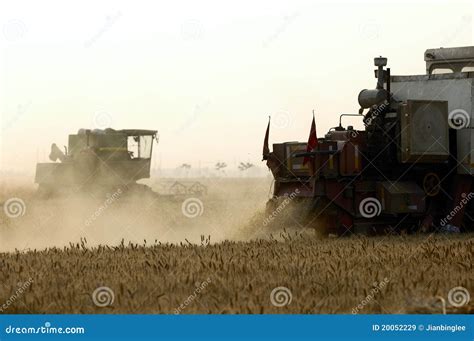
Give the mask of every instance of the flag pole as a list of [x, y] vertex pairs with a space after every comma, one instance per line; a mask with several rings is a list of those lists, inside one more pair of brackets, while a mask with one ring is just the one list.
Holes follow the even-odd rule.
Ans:
[[265, 135], [263, 146], [263, 156], [262, 161], [267, 160], [270, 153], [269, 146], [269, 133], [270, 127], [271, 115], [269, 115], [269, 118]]

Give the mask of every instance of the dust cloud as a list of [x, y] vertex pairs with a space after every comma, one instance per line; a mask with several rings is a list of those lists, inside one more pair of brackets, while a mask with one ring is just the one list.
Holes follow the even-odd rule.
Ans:
[[129, 242], [141, 244], [170, 243], [207, 243], [209, 239], [211, 243], [226, 240], [246, 240], [254, 238], [264, 229], [262, 222], [272, 180], [268, 178], [208, 178], [206, 179], [177, 179], [186, 184], [198, 181], [207, 187], [207, 193], [200, 196], [186, 195], [174, 196], [162, 190], [175, 181], [171, 179], [147, 183], [148, 186], [161, 195], [156, 195], [149, 191], [134, 193], [123, 191], [119, 188], [100, 194], [78, 192], [46, 197], [40, 196], [35, 185], [22, 180], [9, 179], [1, 184], [0, 201], [4, 205], [0, 217], [0, 252], [38, 250], [50, 247], [63, 247], [73, 243], [84, 241], [91, 247], [101, 244], [113, 246]]

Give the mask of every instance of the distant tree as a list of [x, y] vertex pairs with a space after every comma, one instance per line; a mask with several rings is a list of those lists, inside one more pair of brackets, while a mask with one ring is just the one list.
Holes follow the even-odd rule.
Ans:
[[245, 171], [255, 166], [253, 164], [248, 162], [244, 163], [245, 162], [240, 162], [239, 166], [238, 167], [239, 170], [241, 171]]
[[228, 165], [224, 162], [217, 162], [215, 165], [215, 169], [218, 173], [222, 173], [222, 175], [223, 175], [227, 174], [225, 173], [225, 169], [227, 166]]
[[227, 164], [224, 162], [217, 162], [215, 166], [215, 169], [218, 171], [222, 170], [227, 167]]
[[177, 168], [179, 168], [183, 171], [184, 171], [186, 177], [188, 177], [190, 169], [191, 169], [191, 165], [186, 163], [184, 163]]

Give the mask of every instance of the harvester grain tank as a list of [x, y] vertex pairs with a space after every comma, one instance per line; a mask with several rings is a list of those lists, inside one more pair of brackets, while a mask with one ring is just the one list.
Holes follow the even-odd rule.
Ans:
[[[345, 115], [341, 115], [338, 126], [331, 128], [323, 138], [319, 138], [316, 147], [308, 152], [306, 142], [273, 143], [273, 152], [264, 152], [264, 157], [275, 178], [274, 192], [268, 206], [270, 210], [275, 208], [281, 200], [298, 190], [298, 198], [311, 202], [308, 223], [321, 230], [341, 234], [351, 231], [375, 231], [388, 228], [393, 231], [401, 229], [455, 231], [474, 228], [474, 198], [473, 187], [474, 165], [474, 47], [450, 48], [429, 49], [425, 51], [426, 74], [402, 76], [391, 75], [386, 58], [378, 57], [374, 60], [377, 83], [375, 89], [363, 90], [358, 94], [359, 115], [365, 126], [365, 130], [355, 130], [352, 126], [344, 127], [342, 121]], [[305, 157], [311, 160], [308, 166], [302, 163]]]

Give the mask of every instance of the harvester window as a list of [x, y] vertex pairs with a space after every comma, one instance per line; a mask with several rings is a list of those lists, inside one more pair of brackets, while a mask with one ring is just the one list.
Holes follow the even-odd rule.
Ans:
[[139, 158], [139, 149], [138, 145], [139, 137], [137, 136], [130, 136], [128, 137], [127, 146], [128, 152], [130, 156], [132, 159]]
[[139, 151], [139, 157], [142, 158], [151, 158], [152, 145], [153, 141], [153, 136], [140, 136]]
[[446, 74], [453, 73], [453, 70], [448, 68], [435, 68], [434, 70], [433, 68], [432, 74]]
[[147, 159], [151, 158], [152, 145], [153, 141], [153, 136], [129, 136], [127, 144], [128, 144], [128, 153], [132, 159]]

